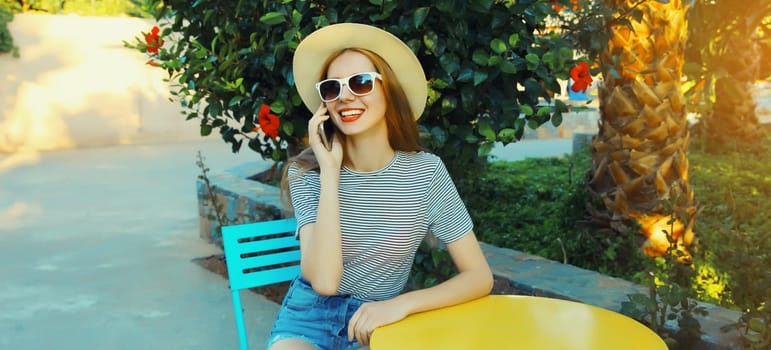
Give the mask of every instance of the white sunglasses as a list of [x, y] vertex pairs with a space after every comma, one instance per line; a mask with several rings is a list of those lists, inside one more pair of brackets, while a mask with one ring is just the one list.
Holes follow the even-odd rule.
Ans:
[[374, 82], [376, 78], [382, 81], [382, 76], [375, 72], [362, 72], [350, 76], [346, 78], [338, 79], [327, 79], [314, 84], [322, 101], [325, 102], [331, 102], [337, 100], [342, 95], [342, 86], [345, 85], [352, 94], [356, 96], [362, 96], [370, 94], [374, 89]]

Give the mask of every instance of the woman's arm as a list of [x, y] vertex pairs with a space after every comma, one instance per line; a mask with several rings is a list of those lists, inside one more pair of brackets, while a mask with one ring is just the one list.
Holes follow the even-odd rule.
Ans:
[[489, 294], [493, 285], [493, 276], [486, 259], [472, 230], [461, 238], [447, 245], [448, 250], [459, 272], [457, 275], [440, 284], [430, 288], [408, 292], [389, 300], [364, 304], [353, 316], [350, 321], [348, 331], [349, 339], [356, 338], [360, 344], [368, 344], [371, 333], [375, 328], [398, 321], [411, 314], [423, 311], [454, 305], [478, 298]]
[[320, 171], [320, 187], [319, 200], [315, 223], [305, 225], [300, 228], [301, 264], [301, 271], [304, 278], [309, 281], [315, 291], [321, 295], [332, 295], [336, 293], [341, 279], [343, 270], [342, 261], [341, 236], [339, 217], [339, 200], [338, 196], [339, 174], [343, 156], [342, 145], [336, 136], [332, 141], [333, 145], [331, 150], [327, 150], [322, 144], [317, 131], [319, 125], [329, 118], [326, 107], [322, 103], [314, 115], [309, 121], [309, 142], [319, 163]]
[[321, 190], [316, 222], [305, 225], [300, 229], [301, 261], [301, 269], [303, 277], [309, 281], [315, 291], [321, 295], [334, 295], [337, 291], [343, 272], [342, 260], [341, 237], [339, 218], [339, 208], [337, 190], [337, 179], [330, 176], [325, 178], [322, 174], [321, 179]]
[[470, 231], [461, 238], [451, 243], [447, 244], [447, 248], [459, 273], [441, 284], [428, 288], [414, 291], [400, 295], [393, 299], [405, 309], [407, 315], [461, 303], [481, 297], [489, 294], [493, 285], [493, 278], [492, 273], [473, 231]]

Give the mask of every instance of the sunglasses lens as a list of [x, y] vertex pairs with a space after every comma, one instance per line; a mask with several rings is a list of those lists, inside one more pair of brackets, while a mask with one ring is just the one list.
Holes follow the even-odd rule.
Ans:
[[330, 101], [336, 99], [340, 94], [341, 85], [338, 81], [330, 80], [329, 81], [325, 81], [320, 84], [318, 88], [323, 101]]
[[361, 95], [370, 93], [373, 89], [374, 83], [374, 78], [371, 74], [367, 73], [363, 73], [354, 76], [349, 79], [348, 85], [353, 93]]

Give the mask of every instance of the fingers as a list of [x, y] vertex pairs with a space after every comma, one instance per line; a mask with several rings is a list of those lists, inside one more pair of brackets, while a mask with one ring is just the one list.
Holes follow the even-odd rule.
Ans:
[[365, 320], [366, 316], [362, 313], [361, 308], [354, 313], [354, 314], [349, 322], [348, 331], [348, 340], [351, 341], [355, 339], [360, 345], [364, 345], [368, 344], [369, 340], [369, 334], [370, 332], [365, 325], [366, 324]]
[[373, 319], [367, 311], [367, 304], [365, 304], [356, 311], [350, 320], [348, 327], [348, 340], [351, 341], [355, 339], [361, 345], [368, 345], [371, 334], [376, 326], [377, 322], [376, 321], [377, 317]]
[[313, 134], [318, 129], [319, 125], [325, 121], [330, 117], [327, 112], [328, 112], [326, 106], [322, 103], [309, 121], [309, 136], [312, 130]]
[[319, 107], [311, 118], [308, 123], [308, 132], [309, 142], [311, 146], [318, 145], [321, 143], [320, 135], [318, 134], [319, 126], [325, 121], [330, 118], [326, 107], [324, 103], [321, 103]]
[[348, 340], [351, 341], [355, 338], [356, 326], [357, 323], [360, 316], [360, 312], [361, 308], [357, 310], [349, 321], [348, 328]]

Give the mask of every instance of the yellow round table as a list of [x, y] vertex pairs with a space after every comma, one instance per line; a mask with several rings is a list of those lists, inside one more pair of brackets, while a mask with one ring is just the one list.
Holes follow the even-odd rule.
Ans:
[[424, 350], [431, 349], [454, 350], [483, 350], [492, 349], [557, 350], [666, 350], [667, 346], [657, 334], [642, 324], [624, 315], [605, 309], [581, 303], [551, 298], [513, 295], [491, 295], [462, 304], [412, 315], [399, 322], [378, 328], [373, 333], [370, 344], [371, 350]]

